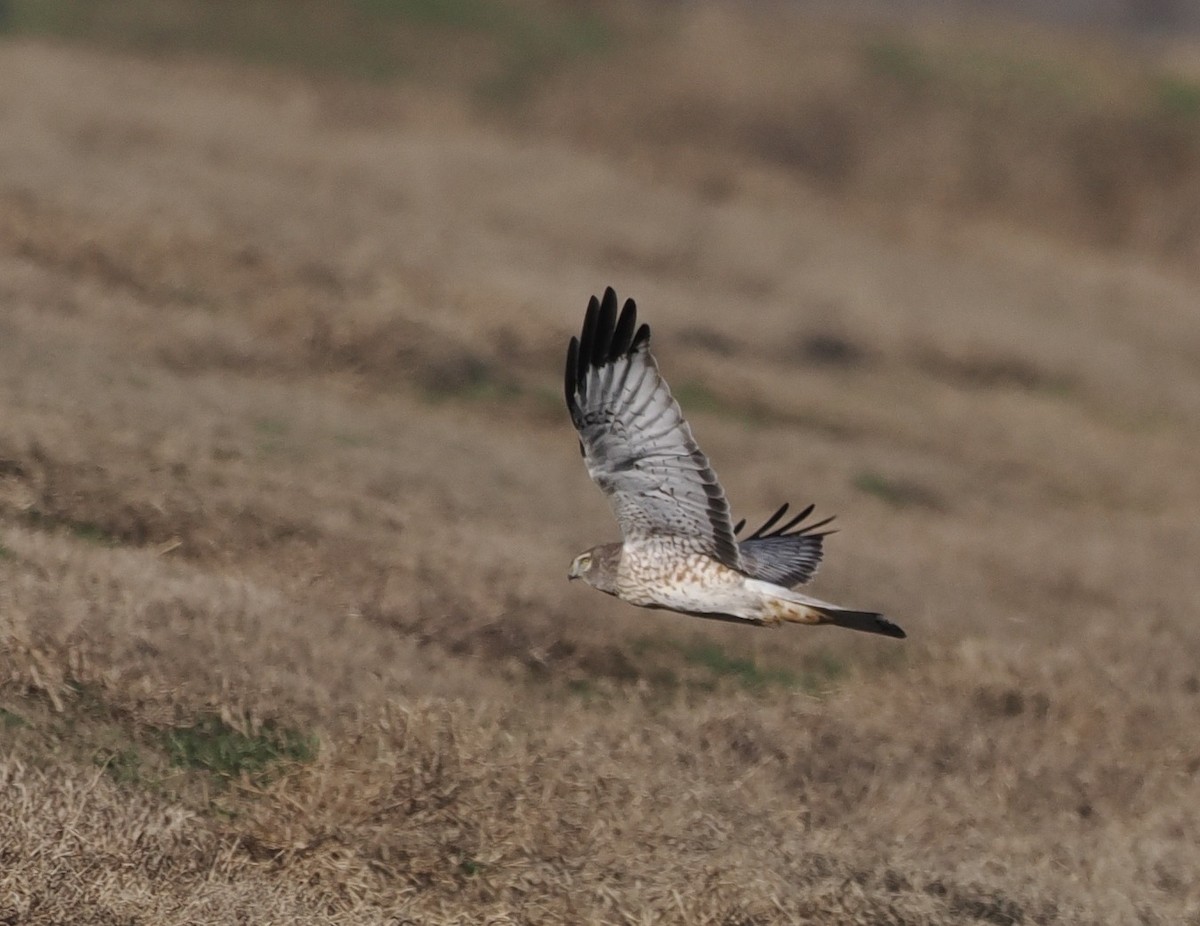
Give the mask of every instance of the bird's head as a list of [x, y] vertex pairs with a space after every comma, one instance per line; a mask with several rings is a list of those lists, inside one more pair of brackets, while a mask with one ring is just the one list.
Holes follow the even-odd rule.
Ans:
[[578, 555], [571, 563], [568, 574], [568, 578], [572, 580], [584, 577], [592, 564], [593, 558], [593, 553], [589, 550]]
[[576, 556], [572, 562], [568, 572], [568, 579], [582, 578], [587, 584], [611, 594], [616, 594], [616, 574], [621, 552], [621, 545], [616, 543], [597, 546]]

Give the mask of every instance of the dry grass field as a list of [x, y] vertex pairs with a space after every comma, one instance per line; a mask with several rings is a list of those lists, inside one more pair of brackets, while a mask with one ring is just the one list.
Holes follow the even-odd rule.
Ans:
[[[395, 1], [383, 26], [370, 28], [365, 0], [328, 22], [302, 2], [268, 48], [185, 19], [205, 4], [127, 2], [81, 24], [78, 4], [9, 3], [0, 63], [0, 923], [711, 924], [1200, 924], [1200, 305], [1200, 100], [1189, 50], [967, 25], [912, 30], [697, 6], [513, 5]], [[638, 299], [664, 369], [741, 517], [763, 518], [785, 499], [839, 517], [814, 594], [889, 614], [910, 633], [903, 643], [822, 628], [756, 629], [634, 609], [565, 580], [571, 557], [616, 532], [603, 499], [587, 479], [560, 395], [561, 361], [590, 294], [609, 284]], [[247, 3], [243, 37], [275, 8]], [[183, 17], [136, 30], [150, 7]]]

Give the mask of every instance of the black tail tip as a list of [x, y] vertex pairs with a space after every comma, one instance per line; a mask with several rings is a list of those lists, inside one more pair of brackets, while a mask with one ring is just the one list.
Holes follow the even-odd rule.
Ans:
[[824, 618], [823, 622], [858, 631], [877, 634], [899, 639], [905, 639], [907, 635], [903, 629], [877, 612], [857, 611], [831, 606], [823, 606], [815, 608]]

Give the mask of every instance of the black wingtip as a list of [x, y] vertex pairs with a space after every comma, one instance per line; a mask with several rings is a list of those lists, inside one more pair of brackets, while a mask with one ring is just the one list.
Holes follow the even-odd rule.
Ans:
[[[771, 515], [763, 525], [755, 532], [754, 537], [760, 536], [764, 534], [768, 531], [785, 515], [789, 508], [789, 503], [785, 502], [775, 513]], [[805, 515], [801, 512], [800, 519]], [[781, 529], [781, 533], [787, 528]]]
[[592, 296], [589, 301], [581, 334], [578, 339], [575, 368], [576, 383], [581, 380], [589, 367], [604, 365], [630, 353], [650, 339], [650, 328], [647, 324], [637, 325], [637, 306], [634, 299], [626, 299], [618, 314], [618, 297], [614, 289], [610, 286], [605, 288], [602, 297]]
[[882, 635], [898, 639], [906, 639], [908, 634], [899, 626], [880, 615], [876, 619], [877, 627], [876, 632]]
[[610, 286], [605, 289], [602, 297], [592, 296], [589, 301], [580, 337], [572, 337], [568, 347], [564, 380], [565, 399], [573, 419], [586, 383], [589, 369], [603, 366], [633, 353], [649, 341], [651, 329], [645, 323], [638, 327], [636, 301], [627, 298], [618, 315], [618, 298], [614, 289]]
[[573, 415], [576, 404], [575, 397], [578, 381], [578, 364], [579, 342], [577, 338], [572, 335], [568, 347], [564, 383], [566, 403]]
[[[806, 535], [816, 537], [823, 537], [835, 531], [816, 532], [836, 519], [832, 516], [809, 524], [801, 523], [814, 512], [815, 504], [810, 504], [780, 527], [774, 527], [786, 514], [790, 504], [785, 503], [757, 529], [745, 539], [750, 540], [779, 537]], [[740, 525], [735, 534], [740, 532]]]
[[593, 354], [597, 329], [601, 313], [601, 303], [592, 295], [587, 308], [583, 328], [579, 339], [578, 356], [578, 373], [582, 376], [591, 361]]
[[613, 335], [607, 359], [612, 362], [627, 354], [632, 346], [636, 327], [636, 304], [633, 299], [627, 299], [623, 307]]
[[609, 286], [605, 291], [601, 301], [594, 329], [594, 340], [589, 351], [586, 356], [586, 360], [592, 365], [597, 366], [601, 365], [609, 359], [610, 351], [614, 337], [617, 321], [618, 300], [615, 291]]

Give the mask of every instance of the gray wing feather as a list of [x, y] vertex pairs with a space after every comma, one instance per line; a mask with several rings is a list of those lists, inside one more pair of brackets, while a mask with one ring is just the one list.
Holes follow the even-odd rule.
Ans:
[[696, 443], [690, 429], [650, 353], [648, 325], [637, 327], [635, 301], [627, 300], [618, 318], [616, 293], [608, 287], [602, 300], [591, 297], [580, 339], [570, 339], [565, 375], [565, 397], [590, 476], [609, 498], [623, 536], [626, 540], [662, 536], [677, 538], [685, 548], [710, 555], [732, 568], [740, 568], [740, 556], [725, 495], [708, 461]]
[[[786, 503], [748, 537], [739, 541], [743, 570], [751, 577], [791, 588], [805, 583], [810, 580], [818, 568], [823, 552], [823, 538], [833, 531], [819, 531], [834, 519], [829, 518], [805, 525], [800, 524], [812, 513], [814, 505], [810, 505], [782, 526], [772, 530], [774, 526], [786, 513], [789, 507]], [[743, 519], [734, 527], [735, 534], [740, 532], [746, 523]]]

